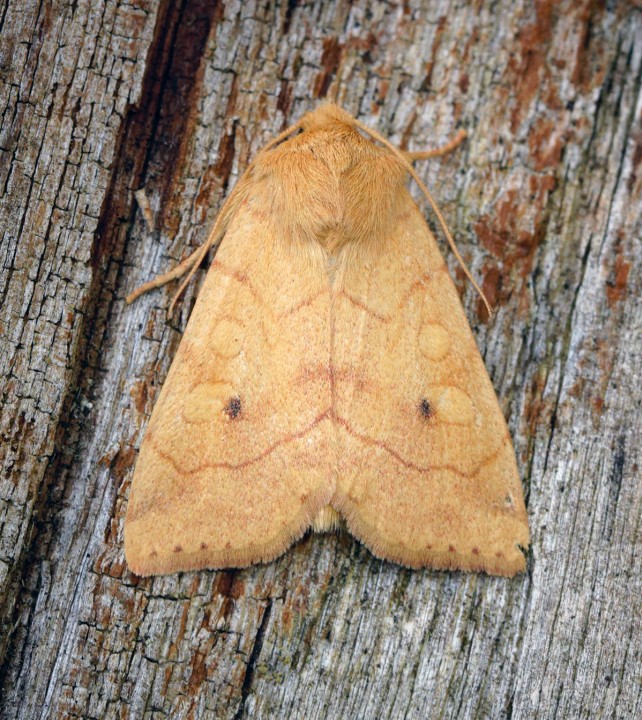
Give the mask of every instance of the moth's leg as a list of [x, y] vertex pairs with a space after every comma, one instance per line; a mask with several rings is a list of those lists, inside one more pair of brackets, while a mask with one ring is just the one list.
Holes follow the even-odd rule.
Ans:
[[[250, 165], [225, 201], [210, 233], [205, 243], [173, 269], [142, 285], [125, 298], [128, 304], [143, 294], [165, 284], [186, 274], [188, 275], [175, 294], [170, 305], [168, 312], [171, 316], [175, 304], [198, 267], [211, 247], [219, 242], [225, 231], [229, 218], [240, 204], [244, 196], [243, 188], [247, 188], [246, 179], [249, 175], [253, 166]], [[280, 135], [277, 139], [282, 139]]]
[[455, 137], [447, 143], [439, 147], [426, 151], [404, 152], [405, 157], [411, 162], [418, 160], [428, 159], [445, 155], [451, 152], [460, 145], [467, 136], [465, 129], [460, 129]]
[[193, 253], [171, 270], [141, 285], [126, 297], [127, 304], [129, 304], [142, 295], [149, 291], [162, 286], [167, 283], [173, 280], [181, 277], [191, 269], [198, 260], [202, 250], [199, 246]]

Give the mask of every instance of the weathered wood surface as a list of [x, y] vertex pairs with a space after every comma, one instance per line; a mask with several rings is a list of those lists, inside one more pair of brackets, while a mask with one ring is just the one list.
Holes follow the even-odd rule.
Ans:
[[[226, 718], [642, 718], [641, 412], [642, 408], [642, 12], [635, 3], [563, 2], [407, 2], [266, 3], [242, 2], [34, 3], [9, 2], [0, 15], [1, 184], [0, 369], [2, 375], [0, 541], [1, 668], [0, 713], [6, 718]], [[123, 295], [179, 259], [204, 239], [223, 198], [258, 147], [323, 96], [336, 96], [343, 106], [402, 145], [420, 149], [443, 141], [462, 125], [471, 139], [451, 157], [421, 167], [462, 250], [499, 312], [489, 323], [454, 262], [450, 263], [513, 434], [526, 493], [533, 539], [527, 574], [510, 581], [478, 575], [415, 572], [378, 561], [348, 536], [309, 536], [274, 564], [239, 571], [188, 573], [157, 579], [138, 579], [124, 567], [122, 524], [137, 447], [198, 289], [190, 287], [173, 322], [165, 322], [172, 286], [125, 307]], [[150, 233], [132, 196], [143, 185], [156, 214], [156, 229]]]
[[87, 321], [93, 310], [100, 279], [104, 273], [96, 239], [99, 226], [108, 209], [106, 200], [127, 109], [141, 97], [144, 62], [154, 33], [156, 9], [143, 4], [119, 7], [115, 2], [78, 4], [17, 2], [5, 5], [0, 15], [0, 95], [1, 119], [0, 212], [0, 376], [2, 380], [2, 403], [0, 407], [0, 457], [2, 464], [0, 519], [0, 656], [4, 654], [25, 561], [38, 532], [33, 521], [51, 516], [46, 477], [69, 438], [65, 432], [81, 367], [86, 361], [85, 340], [93, 331]]

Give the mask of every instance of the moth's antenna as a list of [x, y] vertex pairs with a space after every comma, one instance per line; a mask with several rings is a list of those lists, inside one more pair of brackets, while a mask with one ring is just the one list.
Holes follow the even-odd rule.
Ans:
[[452, 140], [445, 144], [436, 148], [424, 151], [408, 151], [404, 152], [404, 156], [411, 162], [418, 160], [423, 160], [446, 155], [455, 149], [467, 136], [466, 130], [462, 128]]
[[[222, 227], [226, 218], [225, 213], [231, 202], [237, 193], [238, 189], [242, 185], [239, 180], [230, 194], [226, 199], [217, 217], [214, 225], [205, 243], [190, 256], [188, 257], [188, 261], [194, 258], [189, 272], [175, 293], [168, 309], [168, 316], [172, 316], [175, 305], [194, 275], [209, 250], [221, 234]], [[189, 263], [185, 269], [187, 270]]]
[[286, 129], [270, 141], [262, 148], [260, 152], [264, 152], [269, 150], [284, 140], [290, 135], [299, 130], [302, 126], [302, 121], [300, 120], [295, 123]]
[[[462, 269], [482, 299], [491, 318], [494, 312], [486, 296], [474, 278], [460, 254], [437, 204], [427, 187], [418, 175], [403, 152], [397, 148], [379, 133], [369, 128], [358, 120], [353, 118], [354, 125], [374, 139], [381, 143], [392, 152], [414, 180], [428, 201], [438, 219], [451, 248]], [[438, 154], [442, 154], [446, 151], [442, 149], [443, 151], [422, 153], [409, 153], [411, 159], [422, 159]], [[458, 144], [463, 138], [456, 138]], [[453, 147], [451, 142], [449, 149]]]
[[125, 298], [128, 305], [140, 296], [151, 290], [162, 286], [169, 282], [182, 276], [189, 271], [187, 276], [173, 297], [168, 310], [168, 316], [172, 314], [176, 302], [193, 276], [208, 251], [218, 238], [225, 218], [225, 213], [240, 186], [240, 180], [226, 200], [218, 216], [207, 240], [200, 248], [196, 249], [193, 253], [171, 270], [138, 287]]
[[[218, 215], [214, 225], [205, 243], [184, 260], [171, 270], [140, 286], [125, 298], [128, 305], [143, 294], [182, 276], [188, 271], [188, 274], [174, 294], [168, 310], [168, 316], [172, 315], [175, 304], [187, 286], [209, 250], [220, 238], [224, 231], [227, 218], [226, 213], [238, 193], [239, 189], [243, 186], [243, 179], [252, 168], [253, 162], [247, 168], [224, 203]], [[301, 120], [288, 128], [267, 143], [259, 152], [265, 152], [281, 142], [301, 127]]]

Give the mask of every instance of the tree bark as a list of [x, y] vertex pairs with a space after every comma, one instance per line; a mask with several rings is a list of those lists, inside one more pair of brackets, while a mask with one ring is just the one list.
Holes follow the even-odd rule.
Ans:
[[[0, 233], [0, 365], [2, 396], [0, 411], [0, 715], [7, 718], [642, 718], [642, 553], [641, 549], [642, 317], [642, 11], [638, 3], [565, 2], [385, 2], [265, 3], [203, 0], [43, 3], [10, 1], [0, 13]], [[326, 96], [401, 146], [419, 150], [441, 144], [465, 126], [470, 139], [452, 155], [417, 167], [431, 187], [466, 260], [498, 311], [491, 321], [451, 256], [447, 257], [513, 435], [527, 500], [532, 537], [527, 574], [508, 580], [472, 574], [411, 571], [377, 559], [348, 535], [309, 535], [274, 563], [241, 570], [194, 572], [141, 580], [124, 563], [122, 527], [136, 451], [199, 288], [190, 286], [172, 320], [165, 317], [174, 286], [151, 293], [128, 308], [123, 299], [135, 286], [172, 266], [205, 239], [222, 201], [259, 147]], [[143, 187], [155, 217], [151, 230], [133, 196]]]

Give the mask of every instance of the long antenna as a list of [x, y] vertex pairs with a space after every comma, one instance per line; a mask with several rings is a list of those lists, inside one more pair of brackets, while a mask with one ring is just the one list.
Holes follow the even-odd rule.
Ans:
[[[461, 255], [450, 233], [439, 207], [426, 186], [402, 151], [397, 148], [381, 135], [353, 117], [354, 125], [374, 139], [381, 143], [392, 152], [414, 180], [428, 201], [438, 219], [450, 246], [455, 256], [466, 275], [484, 302], [490, 317], [495, 314], [486, 296], [472, 275]], [[454, 140], [450, 145], [437, 151], [429, 151], [425, 153], [408, 153], [411, 159], [422, 159], [444, 153], [453, 147]], [[456, 139], [458, 144], [462, 139]]]
[[[220, 238], [224, 227], [227, 211], [238, 192], [239, 188], [243, 186], [242, 179], [253, 166], [250, 164], [225, 201], [219, 213], [206, 242], [192, 253], [184, 260], [171, 270], [138, 287], [125, 298], [128, 305], [144, 293], [161, 286], [188, 273], [173, 297], [168, 310], [168, 315], [172, 315], [175, 304], [187, 286], [209, 250]], [[300, 120], [271, 140], [261, 149], [260, 153], [267, 151], [296, 131], [302, 126]]]

